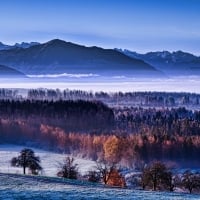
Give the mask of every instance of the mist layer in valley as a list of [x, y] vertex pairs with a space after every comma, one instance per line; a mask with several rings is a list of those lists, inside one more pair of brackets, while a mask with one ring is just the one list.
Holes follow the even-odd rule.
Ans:
[[27, 89], [45, 88], [50, 89], [59, 89], [63, 90], [67, 88], [70, 89], [77, 89], [87, 91], [94, 91], [116, 92], [121, 91], [121, 92], [144, 91], [152, 91], [175, 92], [183, 92], [200, 93], [200, 76], [184, 76], [164, 78], [143, 78], [127, 77], [126, 75], [114, 76], [103, 76], [96, 74], [71, 74], [65, 73], [63, 74], [29, 75], [25, 78], [11, 78], [5, 77], [0, 79], [0, 88]]

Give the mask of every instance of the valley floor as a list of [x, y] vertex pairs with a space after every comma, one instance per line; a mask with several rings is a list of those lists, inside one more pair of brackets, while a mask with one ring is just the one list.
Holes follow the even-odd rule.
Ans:
[[[29, 148], [33, 149], [37, 157], [38, 156], [39, 156], [41, 161], [41, 165], [43, 169], [42, 171], [42, 175], [45, 176], [56, 177], [56, 175], [63, 163], [67, 155], [63, 154], [55, 153], [39, 149], [28, 147], [15, 145], [5, 144], [1, 144], [0, 147], [0, 171], [1, 173], [5, 173], [22, 174], [23, 172], [22, 168], [12, 167], [11, 166], [10, 162], [13, 157], [19, 156], [20, 151], [24, 148]], [[76, 157], [75, 159], [75, 163], [78, 164], [79, 173], [84, 174], [90, 170], [94, 169], [95, 165], [97, 164], [93, 161]], [[28, 174], [28, 169], [27, 172]]]

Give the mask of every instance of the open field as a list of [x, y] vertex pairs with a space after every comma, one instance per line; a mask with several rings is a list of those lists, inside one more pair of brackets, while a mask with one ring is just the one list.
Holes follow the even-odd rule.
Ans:
[[[43, 172], [41, 176], [32, 176], [28, 175], [26, 176], [22, 175], [22, 168], [16, 168], [10, 166], [10, 162], [11, 158], [18, 155], [23, 146], [9, 145], [0, 145], [0, 199], [8, 200], [17, 199], [24, 199], [22, 200], [31, 199], [50, 199], [78, 199], [115, 199], [148, 200], [152, 200], [156, 199], [163, 200], [200, 200], [200, 195], [190, 195], [181, 191], [181, 193], [177, 192], [170, 193], [168, 192], [155, 192], [138, 190], [130, 189], [126, 189], [110, 188], [100, 184], [93, 184], [85, 181], [75, 180], [66, 180], [55, 177], [59, 167], [59, 163], [63, 161], [66, 155], [54, 153], [42, 150], [37, 149], [33, 149], [36, 155], [40, 156], [41, 160], [41, 164], [43, 168]], [[79, 166], [80, 172], [83, 174], [89, 170], [95, 167], [95, 162], [88, 160], [76, 158], [76, 162]]]
[[[55, 177], [59, 169], [60, 165], [61, 164], [62, 164], [64, 160], [67, 155], [50, 152], [34, 148], [30, 148], [33, 149], [36, 155], [40, 157], [41, 161], [41, 165], [43, 168], [42, 175], [44, 176], [48, 176]], [[11, 145], [0, 145], [0, 172], [3, 173], [7, 173], [22, 174], [22, 168], [12, 167], [11, 168], [10, 162], [12, 158], [18, 156], [20, 151], [24, 148], [23, 146]], [[87, 159], [76, 158], [75, 161], [78, 165], [80, 173], [83, 174], [91, 169], [95, 166], [95, 162], [94, 161], [86, 160]]]
[[0, 174], [0, 199], [8, 200], [15, 199], [19, 200], [20, 199], [26, 200], [31, 199], [51, 200], [72, 199], [78, 200], [91, 199], [111, 199], [144, 200], [153, 200], [157, 199], [162, 200], [200, 200], [200, 195], [192, 195], [181, 193], [173, 193], [157, 192], [134, 190], [124, 189], [110, 188], [106, 188], [100, 185], [95, 185], [83, 183], [79, 181], [65, 181], [61, 179], [57, 178], [36, 177], [28, 176], [17, 175], [5, 174]]

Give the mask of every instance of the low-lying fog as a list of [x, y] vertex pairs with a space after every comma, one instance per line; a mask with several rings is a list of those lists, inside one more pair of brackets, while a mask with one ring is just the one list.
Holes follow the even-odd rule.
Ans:
[[183, 92], [200, 93], [200, 76], [184, 76], [165, 78], [135, 78], [123, 76], [110, 76], [108, 77], [104, 76], [100, 76], [96, 74], [64, 74], [60, 75], [44, 75], [36, 76], [32, 75], [27, 78], [0, 78], [0, 88], [13, 88], [20, 89], [18, 88], [24, 89], [37, 88], [66, 89], [66, 88], [71, 89], [77, 89], [91, 91], [100, 91], [111, 92], [120, 91], [124, 92], [133, 91], [154, 91], [177, 92]]

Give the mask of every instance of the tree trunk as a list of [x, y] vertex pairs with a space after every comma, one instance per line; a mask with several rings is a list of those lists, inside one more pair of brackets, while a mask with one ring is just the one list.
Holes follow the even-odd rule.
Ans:
[[157, 185], [157, 180], [154, 180], [153, 183], [153, 191], [156, 191]]
[[103, 177], [103, 181], [106, 186], [107, 183], [107, 178], [105, 174]]
[[174, 190], [174, 186], [172, 186], [174, 185], [170, 186], [170, 192], [173, 192]]
[[26, 174], [25, 171], [26, 167], [24, 165], [23, 168], [23, 174], [25, 175]]

